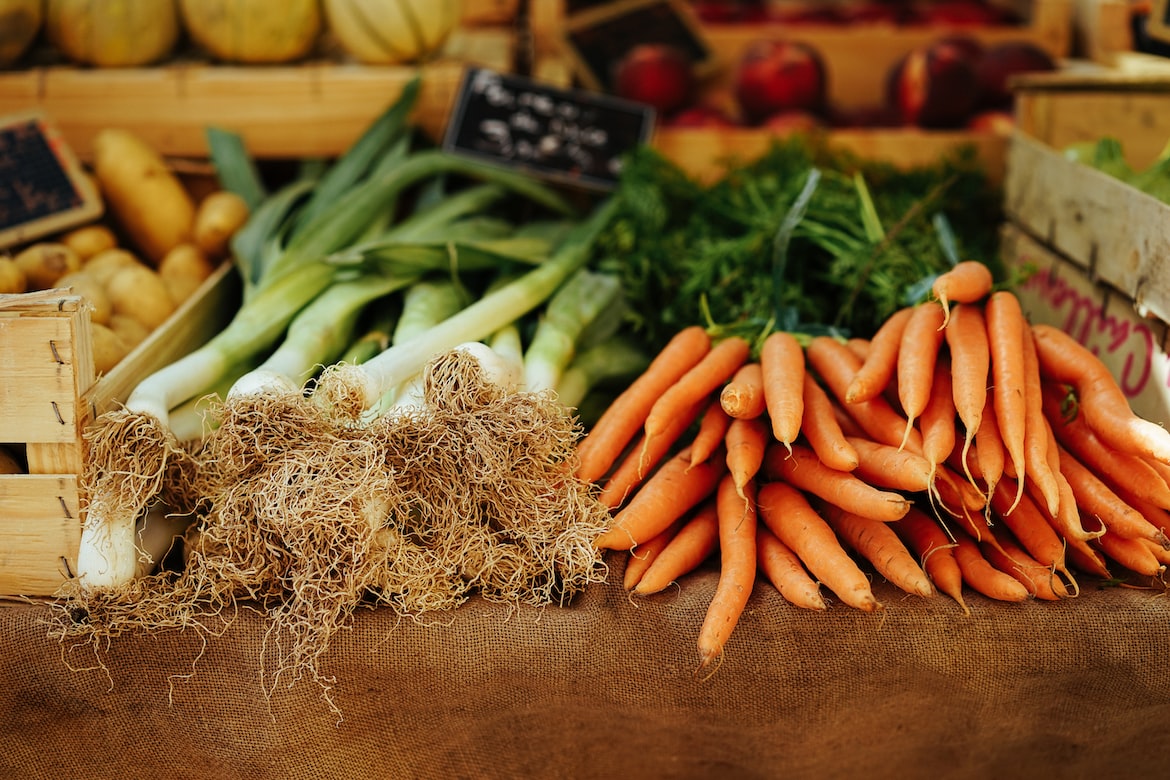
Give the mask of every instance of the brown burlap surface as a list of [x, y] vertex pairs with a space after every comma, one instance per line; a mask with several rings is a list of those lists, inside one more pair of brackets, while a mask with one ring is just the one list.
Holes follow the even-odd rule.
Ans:
[[[1006, 605], [970, 596], [971, 616], [964, 616], [948, 598], [910, 599], [881, 584], [885, 613], [870, 616], [837, 604], [824, 614], [789, 607], [771, 588], [759, 585], [714, 677], [693, 680], [696, 635], [716, 578], [706, 571], [684, 581], [684, 588], [633, 604], [616, 583], [593, 587], [571, 607], [513, 612], [476, 599], [430, 626], [397, 621], [386, 611], [363, 611], [326, 655], [326, 671], [336, 677], [333, 712], [312, 680], [280, 687], [266, 701], [258, 662], [266, 624], [257, 614], [242, 613], [224, 636], [203, 643], [191, 632], [125, 636], [112, 641], [103, 670], [71, 671], [44, 626], [45, 606], [0, 607], [4, 647], [0, 659], [0, 776], [11, 778], [618, 778], [1150, 778], [1170, 775], [1170, 598], [1135, 590], [1089, 590], [1073, 601]], [[620, 583], [620, 562], [609, 581]]]

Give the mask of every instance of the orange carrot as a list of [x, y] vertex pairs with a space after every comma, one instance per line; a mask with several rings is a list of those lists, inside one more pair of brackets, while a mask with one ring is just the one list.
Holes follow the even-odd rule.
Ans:
[[750, 346], [745, 339], [732, 335], [716, 343], [704, 357], [672, 385], [655, 401], [645, 420], [644, 431], [649, 441], [669, 428], [673, 417], [723, 386], [747, 360], [750, 354]]
[[757, 565], [759, 570], [773, 585], [785, 600], [797, 607], [815, 610], [824, 610], [828, 608], [819, 591], [819, 585], [812, 578], [798, 556], [774, 535], [765, 523], [757, 523]]
[[861, 360], [863, 364], [868, 357], [871, 347], [871, 340], [863, 337], [856, 336], [845, 339], [846, 346]]
[[992, 533], [996, 540], [995, 544], [985, 543], [981, 545], [981, 552], [991, 565], [1015, 578], [1026, 587], [1032, 596], [1043, 600], [1054, 601], [1074, 595], [1057, 575], [1056, 571], [1034, 559], [1014, 540], [1004, 533], [996, 533], [993, 529]]
[[623, 586], [627, 591], [633, 590], [657, 558], [679, 531], [682, 525], [681, 518], [644, 544], [629, 552], [625, 570], [623, 576]]
[[691, 467], [689, 449], [683, 449], [666, 461], [644, 482], [626, 505], [614, 517], [610, 528], [601, 534], [594, 543], [598, 549], [630, 549], [646, 542], [681, 517], [714, 492], [721, 476], [727, 472], [722, 458], [716, 457]]
[[1026, 421], [1025, 380], [1026, 375], [1023, 342], [1026, 324], [1018, 298], [1010, 291], [997, 291], [990, 295], [985, 307], [993, 386], [993, 398], [997, 424], [1004, 449], [1011, 461], [1017, 483], [1017, 502], [1023, 494], [1025, 479], [1025, 425]]
[[1084, 572], [1107, 580], [1113, 577], [1103, 554], [1096, 548], [1086, 543], [1070, 543], [1066, 551], [1066, 557], [1073, 566]]
[[655, 357], [645, 371], [634, 380], [606, 409], [577, 447], [578, 464], [577, 475], [586, 482], [596, 482], [606, 473], [643, 426], [653, 404], [664, 392], [700, 361], [710, 348], [710, 338], [701, 326], [690, 326], [679, 331]]
[[881, 608], [872, 591], [869, 580], [845, 549], [828, 524], [813, 508], [799, 490], [783, 482], [768, 482], [759, 487], [758, 502], [760, 517], [778, 539], [796, 554], [811, 574], [848, 605], [866, 612], [872, 612]]
[[909, 501], [898, 493], [880, 489], [857, 477], [854, 473], [835, 470], [821, 463], [809, 447], [794, 444], [791, 454], [774, 444], [766, 450], [763, 470], [768, 479], [783, 480], [795, 487], [817, 496], [834, 505], [878, 521], [891, 522], [904, 516], [910, 505]]
[[[979, 427], [975, 434], [976, 460], [979, 473], [988, 495], [994, 494], [998, 483], [1004, 474], [1005, 456], [1003, 442], [999, 429], [995, 411], [992, 405], [993, 397], [989, 393]], [[971, 471], [969, 466], [966, 470], [969, 475]]]
[[[806, 349], [808, 363], [824, 383], [830, 394], [871, 439], [900, 447], [903, 441], [908, 421], [880, 395], [866, 401], [847, 403], [845, 397], [847, 387], [861, 365], [859, 359], [840, 342], [830, 336], [817, 336], [812, 339]], [[907, 442], [908, 449], [921, 452], [921, 437], [917, 430], [913, 429]]]
[[1102, 360], [1068, 334], [1053, 326], [1039, 324], [1032, 326], [1040, 368], [1044, 377], [1073, 387], [1078, 399], [1080, 413], [1084, 415], [1087, 425], [1105, 442], [1115, 450], [1153, 458], [1170, 464], [1170, 431], [1134, 413], [1119, 384]]
[[1033, 496], [1058, 533], [1069, 542], [1086, 543], [1104, 531], [1092, 532], [1086, 527], [1076, 501], [1076, 496], [1068, 479], [1064, 473], [1058, 471], [1054, 474], [1060, 493], [1059, 504], [1055, 513], [1048, 511], [1043, 497], [1039, 492], [1032, 480], [1028, 480], [1027, 488], [1029, 492], [1035, 491]]
[[720, 560], [718, 583], [699, 633], [698, 646], [700, 658], [699, 671], [721, 660], [725, 645], [744, 610], [751, 594], [757, 571], [756, 531], [757, 519], [755, 483], [749, 483], [747, 501], [741, 498], [729, 474], [721, 479], [717, 494], [717, 506]]
[[951, 361], [953, 404], [964, 429], [964, 441], [962, 451], [963, 470], [970, 480], [974, 481], [967, 463], [969, 450], [982, 423], [984, 411], [987, 407], [990, 364], [990, 354], [985, 320], [981, 307], [972, 304], [958, 303], [952, 310], [950, 319], [945, 329], [945, 336]]
[[1059, 467], [1059, 460], [1048, 424], [1044, 416], [1040, 373], [1035, 345], [1030, 328], [1026, 327], [1022, 341], [1025, 373], [1024, 395], [1025, 405], [1025, 431], [1024, 450], [1026, 477], [1033, 482], [1047, 503], [1048, 511], [1054, 515], [1058, 513], [1061, 490], [1055, 472]]
[[1027, 600], [1031, 595], [1028, 589], [1015, 577], [996, 568], [984, 557], [978, 544], [972, 539], [964, 534], [956, 534], [955, 539], [954, 555], [963, 575], [963, 581], [974, 590], [989, 598], [1001, 601], [1020, 602]]
[[695, 570], [711, 555], [718, 543], [717, 501], [713, 497], [704, 501], [684, 520], [674, 535], [646, 569], [632, 590], [635, 595], [647, 595], [660, 592], [681, 577]]
[[902, 446], [906, 446], [913, 424], [925, 409], [929, 401], [938, 356], [944, 336], [943, 327], [944, 312], [938, 307], [927, 303], [916, 307], [906, 325], [899, 345], [896, 368], [898, 395], [902, 410], [907, 420]]
[[877, 397], [890, 382], [894, 375], [897, 362], [898, 349], [903, 333], [915, 307], [905, 307], [896, 311], [882, 322], [870, 340], [869, 348], [856, 373], [847, 387], [843, 399], [845, 403], [857, 403]]
[[866, 437], [851, 437], [845, 438], [858, 454], [858, 467], [852, 471], [859, 478], [879, 488], [910, 492], [926, 492], [930, 490], [933, 472], [931, 464], [923, 455], [900, 449], [893, 445], [873, 441]]
[[776, 331], [768, 335], [761, 346], [759, 360], [763, 373], [763, 381], [767, 410], [771, 421], [773, 437], [788, 447], [800, 434], [804, 412], [804, 376], [806, 372], [804, 351], [795, 337], [790, 332]]
[[729, 472], [738, 491], [742, 492], [747, 485], [755, 478], [763, 463], [765, 451], [771, 436], [767, 423], [763, 418], [737, 418], [732, 420], [726, 435], [726, 461]]
[[691, 465], [707, 460], [715, 450], [723, 444], [727, 429], [732, 419], [723, 409], [718, 400], [711, 400], [707, 404], [703, 413], [700, 417], [698, 430], [692, 440], [690, 448], [691, 452]]
[[606, 480], [599, 498], [606, 507], [614, 509], [623, 504], [661, 461], [669, 454], [672, 447], [690, 427], [697, 418], [702, 408], [702, 403], [694, 405], [674, 418], [669, 427], [651, 441], [647, 441], [644, 435], [627, 452], [613, 469]]
[[931, 464], [933, 485], [934, 475], [942, 464], [946, 462], [957, 442], [956, 419], [956, 411], [953, 399], [951, 369], [949, 359], [946, 355], [939, 355], [935, 364], [931, 389], [927, 404], [923, 410], [919, 422], [923, 442], [922, 453]]
[[965, 613], [969, 613], [962, 591], [962, 574], [954, 555], [954, 544], [940, 525], [918, 507], [911, 507], [906, 516], [893, 525], [894, 530], [904, 539], [907, 545], [919, 557], [922, 567], [939, 591], [949, 596], [958, 603]]
[[849, 471], [858, 466], [858, 455], [855, 449], [847, 440], [839, 422], [833, 402], [814, 377], [806, 372], [804, 376], [804, 410], [801, 427], [801, 431], [806, 441], [822, 462], [834, 469]]
[[1170, 566], [1170, 550], [1168, 550], [1147, 540], [1141, 540], [1144, 545], [1148, 548], [1158, 561], [1164, 565]]
[[[1170, 529], [1170, 510], [1155, 505], [1135, 495], [1124, 488], [1114, 487], [1113, 489], [1124, 502], [1135, 509], [1160, 532], [1165, 536]], [[1166, 549], [1170, 549], [1168, 545], [1151, 542]]]
[[720, 405], [728, 415], [734, 418], [756, 418], [763, 414], [766, 409], [765, 400], [765, 389], [762, 370], [760, 362], [750, 361], [741, 366], [722, 389], [719, 396]]
[[1107, 531], [1094, 539], [1093, 544], [1108, 558], [1130, 571], [1142, 576], [1158, 577], [1165, 571], [1165, 567], [1153, 552], [1142, 540], [1124, 537]]
[[949, 303], [975, 303], [988, 295], [991, 291], [994, 281], [990, 268], [980, 261], [959, 261], [955, 266], [936, 277], [932, 287], [932, 294], [939, 302], [944, 313], [944, 325], [949, 311]]
[[928, 576], [891, 526], [891, 524], [875, 521], [830, 505], [819, 506], [823, 516], [846, 547], [868, 562], [889, 582], [909, 594], [927, 597], [934, 595], [934, 589]]
[[1163, 546], [1170, 547], [1170, 539], [1136, 509], [1125, 501], [1102, 480], [1064, 448], [1059, 448], [1060, 468], [1071, 487], [1078, 506], [1082, 511], [1097, 518], [1109, 533], [1128, 538], [1144, 538]]
[[991, 495], [991, 505], [996, 517], [1008, 528], [1030, 556], [1042, 564], [1066, 573], [1065, 544], [1040, 509], [1028, 495], [1024, 494], [1013, 511], [1008, 512], [1014, 502], [1015, 486], [1011, 478], [1005, 478]]

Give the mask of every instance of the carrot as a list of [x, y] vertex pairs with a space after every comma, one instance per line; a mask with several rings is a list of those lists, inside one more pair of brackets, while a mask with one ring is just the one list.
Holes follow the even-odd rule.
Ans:
[[1080, 414], [1068, 416], [1063, 409], [1064, 396], [1058, 386], [1046, 383], [1043, 389], [1045, 414], [1059, 443], [1101, 478], [1116, 489], [1123, 488], [1158, 506], [1170, 507], [1170, 488], [1146, 458], [1116, 450], [1094, 432]]
[[746, 499], [743, 490], [756, 476], [762, 465], [766, 449], [771, 435], [765, 420], [757, 418], [737, 418], [732, 420], [726, 435], [726, 462], [729, 472], [740, 495]]
[[[847, 387], [861, 365], [859, 359], [841, 342], [829, 336], [818, 336], [811, 339], [805, 351], [808, 363], [824, 383], [830, 394], [871, 439], [899, 447], [903, 442], [908, 421], [885, 398], [880, 395], [866, 401], [847, 403], [845, 397]], [[915, 428], [906, 443], [912, 451], [921, 452], [921, 436]]]
[[846, 346], [864, 363], [868, 356], [871, 348], [871, 343], [870, 339], [858, 336], [846, 338], [845, 342]]
[[893, 525], [894, 530], [904, 539], [907, 545], [920, 559], [922, 567], [939, 591], [949, 596], [958, 603], [964, 613], [970, 614], [962, 594], [962, 574], [954, 555], [954, 544], [940, 525], [918, 507], [911, 507], [906, 516]]
[[669, 428], [673, 417], [721, 387], [748, 359], [751, 347], [745, 339], [732, 335], [718, 342], [688, 371], [666, 390], [653, 404], [645, 420], [644, 429], [647, 439], [651, 440]]
[[943, 311], [937, 306], [925, 304], [916, 307], [907, 322], [899, 345], [896, 368], [898, 395], [902, 410], [907, 419], [902, 447], [906, 442], [912, 429], [913, 424], [925, 409], [929, 401], [938, 356], [944, 336], [943, 329]]
[[1061, 490], [1055, 472], [1059, 467], [1059, 460], [1048, 424], [1043, 412], [1042, 390], [1035, 342], [1030, 328], [1026, 326], [1022, 341], [1025, 373], [1024, 395], [1025, 407], [1025, 428], [1024, 450], [1026, 477], [1033, 482], [1047, 503], [1049, 512], [1054, 515], [1058, 513]]
[[997, 517], [1012, 533], [1029, 555], [1044, 565], [1067, 573], [1065, 557], [1065, 544], [1040, 509], [1028, 495], [1024, 495], [1013, 511], [1008, 512], [1014, 501], [1015, 483], [1009, 478], [1005, 478], [991, 495], [991, 505]]
[[714, 458], [691, 467], [689, 450], [685, 448], [665, 462], [640, 487], [630, 500], [614, 517], [612, 525], [595, 540], [595, 546], [600, 549], [630, 549], [651, 539], [714, 492], [721, 476], [727, 472], [721, 458]]
[[1082, 511], [1097, 518], [1104, 526], [1107, 532], [1131, 539], [1144, 538], [1163, 546], [1170, 547], [1170, 539], [1136, 509], [1127, 503], [1103, 481], [1064, 448], [1059, 448], [1060, 468], [1071, 487], [1078, 506]]
[[775, 535], [764, 523], [757, 523], [757, 568], [780, 593], [783, 598], [795, 606], [815, 610], [824, 610], [828, 608], [820, 594], [818, 584], [810, 575], [798, 556], [782, 542]]
[[965, 431], [962, 452], [963, 469], [969, 480], [975, 481], [968, 466], [968, 453], [982, 424], [984, 411], [987, 407], [990, 355], [985, 319], [981, 307], [972, 304], [959, 303], [952, 310], [950, 319], [945, 328], [945, 337], [951, 360], [953, 404]]
[[838, 420], [832, 400], [812, 375], [805, 372], [803, 382], [804, 410], [801, 426], [801, 431], [806, 441], [821, 461], [832, 468], [844, 471], [850, 471], [858, 465], [859, 460], [857, 452], [847, 439]]
[[939, 302], [944, 313], [944, 325], [949, 314], [949, 303], [974, 303], [986, 297], [991, 291], [994, 281], [990, 268], [980, 261], [959, 261], [950, 269], [938, 275], [932, 285], [932, 294]]
[[758, 502], [760, 517], [777, 538], [797, 555], [811, 574], [848, 605], [866, 612], [878, 611], [882, 606], [874, 596], [868, 578], [844, 548], [826, 521], [816, 512], [799, 490], [783, 482], [768, 482], [759, 487]]
[[1164, 573], [1165, 567], [1149, 547], [1139, 539], [1127, 538], [1103, 529], [1104, 533], [1094, 539], [1093, 544], [1108, 558], [1130, 571], [1142, 576], [1157, 577]]
[[690, 427], [699, 415], [702, 405], [696, 404], [689, 409], [675, 417], [668, 428], [652, 440], [647, 441], [643, 434], [627, 452], [609, 474], [599, 497], [600, 501], [610, 509], [615, 509], [624, 503], [653, 470], [669, 453], [672, 447]]
[[822, 464], [810, 448], [797, 444], [789, 453], [777, 446], [771, 446], [766, 450], [763, 470], [768, 479], [782, 480], [795, 487], [817, 496], [831, 504], [878, 521], [891, 522], [904, 516], [910, 505], [909, 501], [899, 493], [879, 489], [861, 479], [851, 472], [838, 471]]
[[950, 362], [946, 355], [939, 355], [934, 368], [934, 375], [928, 400], [919, 420], [919, 425], [923, 441], [922, 452], [931, 465], [932, 473], [931, 484], [934, 485], [934, 475], [938, 469], [949, 457], [956, 444], [957, 438], [956, 421], [956, 410], [954, 405]]
[[695, 465], [706, 460], [723, 444], [726, 433], [732, 418], [725, 412], [717, 399], [709, 400], [699, 420], [699, 426], [691, 442], [690, 449], [691, 453], [690, 457], [691, 465]]
[[1086, 528], [1077, 503], [1076, 496], [1068, 479], [1063, 472], [1056, 472], [1054, 476], [1057, 482], [1060, 493], [1059, 504], [1055, 513], [1048, 511], [1043, 499], [1033, 481], [1028, 480], [1027, 490], [1036, 492], [1034, 496], [1050, 522], [1061, 536], [1071, 543], [1076, 542], [1088, 542], [1104, 531], [1093, 532]]
[[974, 590], [989, 598], [1001, 601], [1020, 602], [1027, 600], [1031, 595], [1028, 589], [1015, 577], [994, 567], [983, 555], [977, 542], [963, 534], [958, 534], [955, 538], [954, 554], [963, 576], [963, 581]]
[[930, 463], [923, 455], [907, 451], [892, 445], [873, 441], [866, 437], [849, 436], [846, 440], [858, 454], [858, 466], [852, 472], [866, 482], [880, 488], [910, 492], [926, 492], [930, 490], [933, 470]]
[[630, 551], [623, 576], [623, 586], [628, 591], [633, 590], [650, 568], [652, 564], [678, 532], [682, 525], [681, 518], [664, 530], [636, 549]]
[[749, 599], [756, 576], [756, 537], [757, 517], [755, 484], [750, 482], [747, 501], [742, 499], [730, 475], [726, 475], [721, 479], [717, 492], [717, 511], [720, 559], [718, 583], [699, 633], [698, 645], [700, 658], [699, 671], [720, 660], [726, 643], [743, 612]]
[[904, 307], [896, 311], [884, 320], [870, 339], [869, 347], [855, 375], [848, 385], [843, 399], [845, 403], [856, 403], [866, 401], [878, 396], [890, 382], [895, 373], [899, 345], [907, 323], [915, 307]]
[[1097, 548], [1084, 543], [1074, 544], [1070, 543], [1066, 551], [1066, 556], [1071, 564], [1082, 571], [1107, 580], [1114, 578], [1103, 555]]
[[1054, 601], [1074, 595], [1057, 576], [1055, 571], [1029, 556], [1027, 552], [1006, 534], [992, 532], [996, 538], [996, 544], [981, 544], [981, 552], [992, 566], [1012, 576], [1025, 586], [1033, 597], [1049, 601]]
[[[1137, 496], [1123, 488], [1115, 487], [1115, 491], [1124, 502], [1136, 510], [1161, 533], [1165, 535], [1170, 527], [1170, 510], [1155, 505]], [[1170, 549], [1165, 543], [1150, 542], [1166, 549]]]
[[631, 382], [629, 386], [611, 402], [577, 447], [577, 475], [586, 482], [596, 482], [607, 472], [642, 427], [654, 402], [700, 360], [710, 349], [711, 341], [705, 330], [698, 325], [679, 330], [654, 358], [644, 372]]
[[721, 406], [728, 415], [734, 418], [757, 418], [765, 412], [765, 390], [761, 363], [754, 361], [750, 361], [741, 366], [722, 389], [719, 398]]
[[[993, 405], [993, 396], [989, 393], [979, 427], [975, 434], [976, 460], [978, 470], [988, 495], [994, 495], [998, 483], [1004, 474], [1005, 462], [1005, 454], [1003, 442], [999, 429], [995, 411]], [[968, 466], [967, 473], [972, 472]]]
[[830, 505], [820, 507], [823, 516], [847, 548], [868, 562], [889, 582], [909, 594], [927, 597], [934, 595], [934, 589], [928, 576], [903, 542], [889, 524], [875, 521]]
[[1170, 464], [1170, 431], [1134, 413], [1120, 386], [1104, 362], [1070, 335], [1053, 326], [1039, 324], [1032, 326], [1040, 369], [1047, 378], [1073, 387], [1078, 398], [1080, 413], [1084, 415], [1087, 425], [1105, 442], [1115, 450], [1153, 458]]
[[768, 335], [761, 346], [759, 360], [762, 369], [765, 398], [774, 438], [788, 447], [797, 438], [801, 430], [804, 411], [804, 376], [806, 372], [804, 351], [795, 337], [790, 333], [776, 330]]
[[1017, 482], [1017, 502], [1023, 494], [1025, 479], [1025, 438], [1026, 406], [1024, 385], [1026, 376], [1023, 341], [1026, 323], [1018, 298], [1010, 291], [998, 291], [991, 294], [985, 306], [993, 386], [993, 397], [997, 424], [1005, 451], [1010, 459]]
[[683, 520], [677, 532], [657, 555], [646, 569], [632, 591], [635, 595], [647, 595], [660, 592], [680, 577], [695, 570], [711, 555], [718, 543], [717, 501], [711, 498], [698, 505], [690, 516]]
[[1170, 550], [1168, 550], [1147, 540], [1141, 540], [1144, 545], [1148, 548], [1158, 561], [1164, 565], [1170, 566]]

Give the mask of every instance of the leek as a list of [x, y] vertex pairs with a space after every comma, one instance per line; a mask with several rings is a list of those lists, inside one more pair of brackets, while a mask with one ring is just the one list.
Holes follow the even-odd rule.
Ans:
[[565, 405], [572, 408], [578, 407], [588, 394], [598, 386], [611, 381], [624, 381], [640, 375], [649, 365], [651, 359], [645, 350], [621, 336], [615, 336], [578, 352], [561, 376], [556, 388], [558, 400]]

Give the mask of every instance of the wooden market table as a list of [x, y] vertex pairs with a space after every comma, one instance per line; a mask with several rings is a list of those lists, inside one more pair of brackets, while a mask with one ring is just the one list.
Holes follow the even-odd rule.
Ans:
[[1165, 776], [1170, 758], [1170, 602], [1163, 590], [1101, 589], [1088, 581], [1080, 597], [1059, 603], [999, 604], [971, 594], [966, 617], [950, 599], [905, 597], [882, 582], [876, 588], [886, 610], [867, 615], [835, 603], [826, 614], [800, 611], [760, 584], [716, 674], [705, 680], [693, 679], [696, 631], [715, 583], [714, 571], [700, 572], [683, 581], [684, 587], [636, 603], [625, 597], [617, 562], [607, 584], [593, 587], [570, 606], [512, 611], [477, 599], [427, 625], [398, 620], [387, 611], [362, 611], [326, 654], [323, 671], [335, 677], [332, 711], [314, 680], [281, 681], [266, 701], [258, 659], [265, 641], [264, 619], [245, 610], [219, 638], [174, 632], [116, 637], [104, 658], [107, 671], [68, 669], [94, 659], [47, 638], [45, 605], [19, 604], [0, 608], [0, 635], [7, 646], [0, 659], [0, 776], [30, 778], [651, 778], [1112, 778]]

